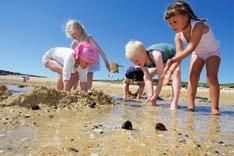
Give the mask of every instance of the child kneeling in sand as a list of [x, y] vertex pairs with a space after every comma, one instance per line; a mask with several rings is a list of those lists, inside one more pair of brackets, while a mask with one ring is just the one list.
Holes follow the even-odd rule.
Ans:
[[[151, 46], [147, 49], [144, 46], [140, 41], [129, 41], [126, 46], [125, 49], [126, 57], [130, 60], [135, 64], [139, 66], [140, 66], [144, 73], [145, 81], [148, 97], [147, 102], [151, 103], [152, 105], [156, 105], [156, 101], [158, 97], [162, 87], [162, 81], [161, 76], [163, 75], [164, 67], [164, 66], [168, 59], [173, 58], [171, 57], [175, 56], [176, 51], [173, 45], [168, 44], [164, 43], [155, 44]], [[174, 97], [172, 101], [170, 109], [175, 109], [177, 108], [180, 91], [181, 83], [181, 79], [180, 66], [178, 66], [174, 73], [173, 81], [172, 86], [173, 84], [173, 93]], [[157, 87], [154, 88], [153, 85], [152, 78], [156, 75], [158, 75], [159, 81]]]
[[130, 66], [126, 72], [125, 75], [124, 82], [123, 80], [124, 84], [124, 90], [123, 88], [124, 94], [124, 99], [127, 100], [128, 98], [129, 88], [130, 84], [137, 84], [139, 87], [137, 91], [134, 95], [136, 96], [136, 99], [140, 99], [142, 95], [145, 85], [144, 80], [144, 74], [140, 67], [136, 66]]
[[95, 45], [91, 43], [85, 42], [81, 42], [74, 50], [70, 48], [60, 47], [52, 48], [47, 51], [44, 55], [42, 59], [43, 64], [48, 68], [54, 72], [58, 73], [59, 77], [57, 81], [57, 88], [58, 90], [69, 91], [73, 88], [74, 89], [76, 89], [78, 81], [78, 77], [82, 83], [80, 84], [81, 86], [81, 90], [87, 91], [87, 67], [88, 67], [96, 62], [98, 57], [98, 51]]

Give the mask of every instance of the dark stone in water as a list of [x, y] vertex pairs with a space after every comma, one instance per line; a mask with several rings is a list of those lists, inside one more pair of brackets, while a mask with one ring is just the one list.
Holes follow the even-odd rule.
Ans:
[[73, 147], [69, 148], [69, 150], [75, 152], [79, 152], [79, 150], [75, 148], [71, 148]]
[[18, 88], [24, 88], [26, 86], [24, 85], [18, 85]]
[[96, 102], [90, 102], [89, 105], [90, 108], [95, 108], [96, 106]]
[[156, 123], [155, 129], [158, 130], [162, 131], [166, 131], [167, 130], [164, 124], [160, 123]]
[[132, 125], [131, 121], [126, 121], [122, 124], [121, 128], [122, 126], [122, 129], [132, 130]]
[[99, 127], [100, 126], [96, 125], [95, 124], [94, 129], [98, 129]]
[[39, 110], [40, 109], [39, 105], [35, 104], [31, 104], [31, 109], [34, 110]]

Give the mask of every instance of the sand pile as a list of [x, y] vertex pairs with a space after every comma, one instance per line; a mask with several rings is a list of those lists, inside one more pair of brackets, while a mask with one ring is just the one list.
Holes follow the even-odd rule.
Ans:
[[53, 89], [41, 86], [40, 87], [36, 87], [32, 90], [23, 94], [19, 94], [8, 97], [6, 100], [0, 102], [0, 106], [12, 106], [16, 105], [28, 107], [31, 107], [36, 104], [43, 104], [51, 106], [66, 107], [66, 106], [83, 107], [88, 106], [92, 108], [96, 107], [98, 105], [114, 104], [114, 103], [111, 97], [105, 94], [101, 91], [93, 90], [88, 93], [83, 92], [78, 90], [69, 92], [63, 92]]
[[8, 98], [8, 97], [12, 95], [11, 93], [5, 85], [1, 84], [0, 85], [0, 102]]

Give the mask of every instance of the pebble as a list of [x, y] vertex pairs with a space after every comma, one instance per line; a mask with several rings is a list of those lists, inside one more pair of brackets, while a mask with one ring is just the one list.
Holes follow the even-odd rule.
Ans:
[[89, 105], [90, 108], [95, 108], [96, 106], [96, 102], [90, 102]]
[[26, 118], [30, 118], [32, 116], [29, 114], [25, 114], [24, 117]]
[[34, 110], [39, 110], [40, 109], [39, 105], [35, 104], [31, 104], [31, 109]]
[[49, 115], [49, 118], [54, 118], [54, 115]]
[[156, 123], [155, 129], [158, 130], [162, 131], [166, 131], [167, 130], [164, 124], [160, 123]]
[[73, 147], [69, 148], [69, 150], [76, 152], [79, 152], [79, 150], [75, 148], [71, 148]]
[[132, 130], [132, 125], [131, 121], [126, 121], [122, 124], [121, 128], [122, 126], [122, 129]]

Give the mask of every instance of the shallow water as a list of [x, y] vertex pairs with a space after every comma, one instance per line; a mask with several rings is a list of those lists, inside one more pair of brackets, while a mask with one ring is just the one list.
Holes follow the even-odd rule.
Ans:
[[[0, 154], [11, 155], [19, 154], [26, 155], [43, 155], [51, 153], [58, 155], [70, 154], [91, 155], [206, 155], [234, 155], [234, 106], [221, 105], [221, 116], [210, 115], [210, 105], [196, 104], [196, 112], [187, 112], [185, 104], [181, 104], [179, 109], [175, 111], [170, 111], [168, 101], [158, 101], [159, 107], [145, 105], [142, 101], [131, 101], [125, 102], [116, 96], [114, 98], [118, 104], [114, 106], [105, 106], [101, 109], [89, 109], [77, 112], [61, 110], [56, 112], [52, 119], [50, 115], [38, 116], [32, 120], [37, 124], [34, 126], [21, 126], [15, 129], [3, 132], [0, 131]], [[131, 121], [133, 125], [133, 131], [121, 129], [121, 124], [127, 120]], [[156, 123], [163, 123], [166, 127], [168, 131], [156, 131], [155, 128]]]
[[32, 89], [31, 87], [24, 87], [12, 86], [8, 86], [9, 91], [13, 94], [23, 93]]

